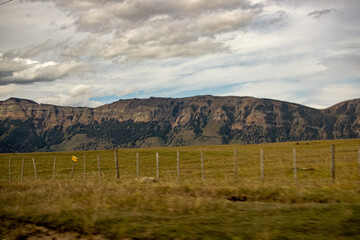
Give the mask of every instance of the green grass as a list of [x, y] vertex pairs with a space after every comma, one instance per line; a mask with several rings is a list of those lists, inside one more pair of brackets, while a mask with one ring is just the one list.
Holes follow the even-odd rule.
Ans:
[[[126, 181], [136, 178], [136, 151], [140, 157], [140, 176], [156, 176], [155, 154], [158, 150], [160, 157], [160, 182], [177, 182], [176, 159], [176, 151], [180, 151], [180, 179], [184, 182], [201, 182], [200, 150], [204, 151], [205, 180], [209, 181], [226, 183], [234, 181], [234, 149], [237, 149], [237, 181], [253, 183], [260, 180], [260, 148], [264, 148], [265, 182], [293, 182], [293, 161], [292, 152], [293, 148], [297, 148], [298, 183], [310, 183], [329, 182], [331, 178], [331, 158], [330, 145], [335, 144], [336, 174], [336, 181], [342, 182], [347, 181], [351, 182], [359, 181], [358, 160], [358, 146], [360, 146], [360, 140], [341, 140], [336, 141], [324, 141], [302, 142], [250, 145], [232, 145], [158, 148], [136, 149], [118, 149], [119, 159], [120, 179]], [[9, 182], [9, 157], [11, 161], [12, 181], [20, 181], [22, 158], [25, 160], [23, 181], [34, 180], [34, 170], [32, 161], [34, 157], [36, 164], [38, 177], [40, 181], [52, 179], [53, 160], [56, 156], [56, 164], [55, 179], [69, 179], [73, 162], [71, 160], [72, 155], [78, 156], [79, 160], [75, 165], [74, 179], [83, 179], [83, 156], [86, 155], [86, 179], [98, 179], [98, 169], [97, 154], [101, 159], [102, 178], [108, 180], [115, 179], [115, 172], [114, 150], [106, 151], [70, 152], [35, 153], [17, 154], [0, 154], [0, 183]], [[313, 169], [308, 172], [303, 169]]]
[[[145, 149], [119, 149], [120, 179], [115, 178], [114, 151], [11, 154], [1, 154], [0, 177], [0, 235], [5, 239], [24, 239], [38, 236], [39, 226], [59, 234], [76, 233], [85, 238], [112, 239], [360, 239], [360, 187], [358, 165], [358, 148], [360, 140], [344, 140], [340, 141], [323, 141], [236, 146], [232, 145]], [[158, 150], [160, 157], [160, 183], [141, 183], [135, 180], [136, 176], [135, 153], [140, 152], [140, 176], [155, 176], [155, 154]], [[292, 150], [295, 146], [297, 150], [299, 183], [294, 183], [292, 164]], [[335, 182], [331, 181], [330, 145], [335, 144], [336, 174]], [[260, 180], [260, 148], [264, 148], [265, 168], [265, 183]], [[181, 181], [177, 182], [176, 167], [176, 150], [180, 150], [181, 166]], [[234, 182], [233, 152], [235, 147], [238, 151], [238, 174]], [[204, 150], [205, 181], [201, 181], [200, 158], [200, 150]], [[72, 165], [71, 155], [79, 156], [73, 179], [69, 179]], [[101, 156], [102, 178], [100, 182], [98, 178], [97, 154]], [[39, 180], [35, 181], [31, 158], [36, 160]], [[54, 155], [57, 159], [55, 180], [51, 180]], [[23, 181], [20, 180], [22, 158], [26, 158]], [[86, 182], [83, 178], [83, 154], [86, 154]], [[9, 182], [9, 156], [12, 164], [12, 183]], [[314, 168], [310, 171], [299, 170], [302, 168]], [[243, 201], [230, 201], [236, 199]]]

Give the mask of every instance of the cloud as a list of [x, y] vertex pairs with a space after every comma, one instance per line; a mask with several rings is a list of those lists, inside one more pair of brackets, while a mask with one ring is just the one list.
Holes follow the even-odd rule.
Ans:
[[91, 9], [81, 14], [75, 22], [75, 23], [78, 27], [87, 31], [94, 32], [100, 32], [104, 33], [107, 32], [111, 32], [113, 27], [110, 23], [110, 17], [104, 9], [98, 8], [94, 8], [96, 9]]
[[42, 63], [30, 59], [16, 58], [9, 60], [5, 58], [0, 58], [0, 85], [17, 84], [30, 84], [36, 82], [46, 82], [53, 81], [75, 74], [82, 73], [88, 69], [84, 64], [74, 61], [57, 63], [52, 61]]
[[[46, 88], [42, 88], [44, 94], [39, 94], [40, 97], [36, 98], [35, 100], [40, 103], [48, 103], [57, 105], [68, 106], [79, 106], [96, 107], [101, 105], [101, 103], [94, 100], [90, 100], [92, 96], [96, 95], [100, 89], [95, 86], [94, 83], [87, 80], [80, 80], [75, 78], [75, 82], [79, 82], [81, 83], [74, 86], [74, 80], [70, 80], [58, 81], [51, 85]], [[40, 85], [42, 83], [36, 83], [36, 85]]]
[[[168, 15], [172, 16], [174, 18], [180, 18], [195, 17], [207, 12], [222, 11], [234, 10], [238, 8], [252, 10], [257, 10], [263, 6], [260, 4], [253, 4], [248, 0], [229, 0], [225, 1], [219, 0], [214, 0], [210, 2], [205, 0], [155, 0], [151, 1], [143, 0], [121, 0], [117, 1], [113, 0], [104, 0], [100, 1], [84, 0], [73, 1], [63, 0], [54, 1], [50, 0], [32, 0], [32, 2], [53, 2], [59, 7], [68, 11], [78, 19], [85, 16], [98, 16], [94, 22], [107, 21], [110, 23], [117, 23], [115, 22], [111, 22], [110, 17], [117, 19], [128, 20], [132, 22], [143, 22], [149, 19], [157, 18], [157, 16]], [[86, 26], [89, 19], [83, 18], [85, 24]], [[109, 18], [104, 17], [104, 12], [106, 12]], [[84, 23], [81, 20], [78, 24]]]
[[74, 39], [70, 37], [62, 41], [56, 41], [49, 39], [43, 42], [36, 44], [31, 45], [16, 49], [9, 50], [3, 54], [4, 58], [9, 59], [20, 58], [31, 59], [35, 59], [39, 61], [60, 61], [67, 62], [65, 61], [91, 62], [95, 58], [99, 58], [101, 50], [104, 48], [101, 37], [95, 36], [89, 36], [79, 39]]
[[11, 85], [1, 86], [0, 84], [0, 94], [2, 97], [6, 97], [10, 96], [16, 92], [17, 88], [15, 84], [9, 84]]
[[287, 79], [280, 79], [278, 80], [263, 80], [251, 82], [247, 82], [237, 87], [230, 92], [226, 93], [222, 95], [241, 96], [250, 96], [273, 99], [275, 95], [277, 100], [293, 101], [298, 103], [299, 101], [303, 101], [302, 92], [305, 91], [309, 85], [315, 86], [317, 85], [310, 82], [308, 86], [304, 86], [300, 81], [293, 80], [291, 81]]
[[91, 93], [92, 91], [92, 87], [90, 86], [84, 85], [80, 84], [82, 85], [78, 85], [69, 90], [69, 96], [74, 97], [85, 95], [87, 95]]
[[120, 56], [124, 56], [124, 60], [131, 61], [140, 61], [146, 59], [162, 59], [178, 57], [192, 57], [209, 54], [210, 50], [213, 53], [226, 51], [227, 48], [220, 44], [207, 39], [199, 41], [192, 41], [184, 43], [179, 43], [163, 44], [157, 43], [144, 45], [136, 44], [132, 44], [125, 40], [121, 39], [121, 40], [114, 41], [110, 44], [101, 52], [101, 56], [107, 59], [112, 59]]
[[[217, 36], [225, 33], [237, 31], [246, 27], [257, 14], [262, 11], [262, 4], [253, 4], [248, 0], [231, 0], [225, 1], [215, 0], [211, 1], [199, 0], [159, 0], [149, 1], [145, 0], [99, 1], [88, 1], [84, 0], [74, 1], [60, 0], [53, 3], [57, 6], [67, 12], [74, 19], [73, 24], [79, 32], [87, 33], [91, 36], [108, 35], [108, 39], [99, 41], [94, 45], [88, 46], [92, 58], [100, 58], [122, 60], [128, 60], [158, 59], [178, 57], [190, 57], [229, 51], [230, 49], [217, 39]], [[43, 45], [29, 49], [26, 55], [31, 55], [49, 46], [47, 41]], [[67, 47], [73, 49], [81, 45], [82, 40], [78, 42], [67, 41], [73, 45]], [[64, 55], [63, 47], [66, 52], [66, 44], [60, 44], [59, 55]], [[49, 0], [34, 0], [31, 2], [53, 2]], [[72, 54], [81, 56], [82, 51], [76, 51]]]
[[71, 96], [67, 94], [63, 93], [59, 93], [52, 96], [45, 97], [41, 97], [36, 99], [36, 102], [41, 103], [45, 103], [63, 106], [70, 106], [97, 107], [101, 105], [101, 103], [97, 101], [90, 101], [88, 98], [90, 97], [87, 95]]
[[315, 18], [319, 18], [323, 16], [324, 15], [328, 14], [333, 10], [331, 9], [325, 9], [321, 10], [313, 11], [307, 14], [307, 16]]
[[16, 49], [13, 49], [8, 51], [3, 54], [4, 58], [9, 59], [13, 59], [17, 57], [18, 57], [26, 59], [30, 59], [34, 57], [38, 57], [49, 52], [53, 50], [56, 44], [57, 43], [52, 40], [49, 39], [39, 44], [31, 44], [31, 45]]
[[[359, 97], [360, 88], [360, 84], [346, 83], [336, 83], [324, 85], [320, 86], [313, 91], [313, 96], [311, 99], [313, 103], [317, 103], [319, 104], [323, 103], [323, 105], [327, 107], [333, 104], [346, 100], [354, 99]], [[329, 97], [332, 100], [330, 105], [328, 104], [329, 102]]]

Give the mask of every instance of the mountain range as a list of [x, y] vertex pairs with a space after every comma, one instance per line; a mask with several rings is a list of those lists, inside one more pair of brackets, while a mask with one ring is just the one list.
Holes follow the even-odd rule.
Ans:
[[79, 107], [67, 107], [45, 104], [39, 104], [31, 100], [12, 98], [0, 102], [0, 152], [68, 151], [73, 150], [88, 150], [147, 147], [197, 145], [230, 144], [250, 144], [257, 143], [330, 139], [360, 138], [360, 99], [356, 99], [342, 102], [328, 108], [319, 110], [298, 104], [270, 99], [262, 99], [250, 97], [220, 97], [207, 95], [182, 98], [165, 98], [131, 99], [121, 100], [95, 108]]

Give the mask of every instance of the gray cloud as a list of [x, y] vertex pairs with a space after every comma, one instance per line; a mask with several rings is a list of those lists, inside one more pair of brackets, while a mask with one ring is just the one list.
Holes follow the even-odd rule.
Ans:
[[19, 62], [15, 61], [11, 61], [4, 59], [0, 58], [0, 79], [3, 78], [11, 76], [14, 72], [17, 72], [22, 71], [26, 69], [26, 66], [23, 64]]
[[17, 58], [9, 60], [0, 57], [0, 85], [17, 84], [31, 84], [35, 82], [47, 82], [52, 81], [66, 77], [73, 74], [82, 73], [88, 69], [84, 64], [75, 61], [57, 63], [53, 62], [49, 62], [41, 63], [37, 61], [33, 61], [29, 59], [25, 59]]
[[157, 0], [151, 1], [135, 0], [133, 1], [125, 1], [114, 5], [111, 12], [116, 18], [128, 19], [132, 21], [144, 21], [158, 15], [169, 15], [173, 18], [195, 17], [208, 12], [229, 11], [234, 9], [255, 10], [259, 9], [261, 5], [251, 5], [249, 1], [245, 0], [230, 0], [226, 1], [218, 0], [209, 1], [203, 0], [199, 0], [195, 1], [189, 0], [176, 1], [172, 0]]
[[331, 9], [322, 9], [324, 10], [319, 10], [308, 13], [307, 16], [315, 18], [319, 18], [323, 16], [324, 15], [328, 14], [333, 10]]
[[130, 1], [121, 1], [119, 2], [109, 1], [105, 4], [83, 1], [89, 4], [91, 7], [84, 9], [79, 9], [79, 5], [69, 4], [68, 1], [57, 3], [61, 6], [66, 7], [77, 19], [74, 23], [80, 31], [87, 31], [97, 33], [105, 33], [111, 31], [115, 31], [118, 35], [122, 35], [126, 32], [139, 28], [146, 28], [151, 29], [155, 25], [159, 23], [165, 26], [169, 24], [171, 29], [172, 22], [178, 22], [185, 19], [192, 20], [192, 24], [196, 24], [197, 20], [203, 18], [230, 13], [237, 9], [238, 14], [250, 16], [261, 10], [261, 4], [251, 5], [248, 0], [233, 0], [225, 1], [215, 0], [210, 2], [203, 0], [184, 0], [180, 1], [170, 0], [156, 0], [152, 1], [140, 0], [134, 0]]
[[10, 50], [4, 53], [4, 58], [9, 59], [13, 59], [18, 57], [26, 59], [30, 59], [36, 56], [41, 56], [51, 51], [51, 52], [54, 51], [54, 46], [57, 44], [53, 41], [51, 40], [47, 40], [39, 44], [33, 44], [22, 48]]
[[[119, 1], [107, 0], [97, 1], [83, 0], [73, 1], [61, 0], [57, 1], [45, 0], [32, 0], [32, 2], [52, 2], [65, 11], [75, 19], [73, 23], [78, 32], [86, 32], [94, 36], [77, 42], [67, 41], [56, 46], [61, 49], [57, 53], [63, 57], [69, 56], [76, 57], [76, 55], [82, 56], [85, 51], [89, 57], [99, 57], [108, 59], [137, 60], [153, 58], [188, 57], [228, 51], [229, 49], [216, 40], [216, 36], [224, 33], [236, 31], [247, 26], [255, 15], [261, 12], [263, 6], [259, 4], [253, 4], [248, 0], [230, 0], [226, 1], [218, 0], [209, 1], [203, 0], [155, 0], [151, 1], [143, 0], [125, 0]], [[42, 53], [47, 48], [49, 43], [45, 42], [40, 46], [32, 46], [27, 52], [23, 51], [25, 57], [32, 56], [37, 52]], [[105, 41], [95, 41], [99, 34], [112, 36]], [[88, 45], [87, 52], [82, 46], [85, 41]]]
[[114, 41], [108, 46], [104, 48], [104, 49], [101, 53], [104, 58], [111, 59], [120, 56], [127, 56], [124, 60], [135, 61], [140, 61], [144, 59], [160, 59], [178, 57], [187, 57], [203, 55], [208, 54], [211, 49], [212, 53], [228, 51], [222, 44], [214, 42], [210, 40], [185, 42], [185, 44], [178, 44], [174, 43], [168, 44], [161, 44], [157, 43], [153, 44], [142, 45], [136, 44], [138, 45], [129, 44], [127, 40], [121, 40]]
[[70, 37], [65, 40], [57, 42], [53, 40], [47, 40], [41, 43], [37, 44], [33, 44], [22, 48], [14, 49], [8, 51], [3, 54], [3, 57], [11, 61], [11, 59], [19, 58], [28, 59], [35, 59], [39, 61], [58, 61], [62, 62], [75, 61], [81, 61], [87, 58], [99, 57], [99, 52], [101, 51], [103, 43], [95, 36], [89, 36], [79, 40], [75, 40]]

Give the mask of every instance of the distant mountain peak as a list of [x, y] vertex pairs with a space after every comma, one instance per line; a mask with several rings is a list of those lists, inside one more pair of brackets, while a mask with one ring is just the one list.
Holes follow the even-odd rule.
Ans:
[[24, 103], [39, 104], [35, 102], [36, 101], [25, 99], [12, 97], [2, 102], [11, 103]]

